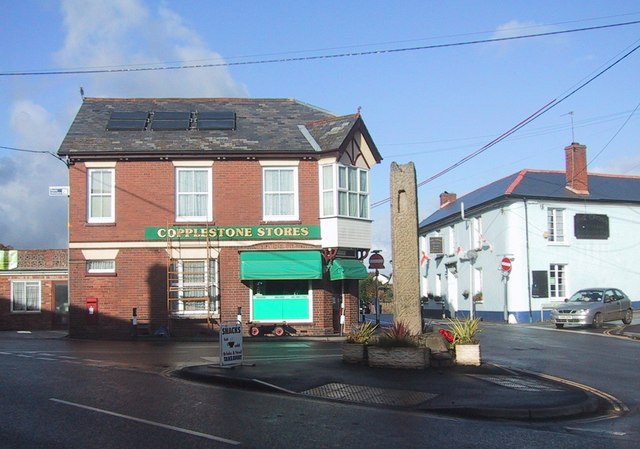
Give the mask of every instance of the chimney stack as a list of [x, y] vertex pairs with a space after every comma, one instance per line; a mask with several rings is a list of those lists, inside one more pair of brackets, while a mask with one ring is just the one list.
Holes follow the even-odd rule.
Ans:
[[446, 191], [444, 191], [444, 192], [440, 194], [440, 208], [442, 208], [446, 206], [451, 203], [455, 202], [458, 196], [454, 193], [450, 193]]
[[566, 188], [577, 194], [587, 195], [589, 194], [588, 185], [588, 179], [586, 155], [586, 146], [575, 142], [565, 148], [566, 168]]

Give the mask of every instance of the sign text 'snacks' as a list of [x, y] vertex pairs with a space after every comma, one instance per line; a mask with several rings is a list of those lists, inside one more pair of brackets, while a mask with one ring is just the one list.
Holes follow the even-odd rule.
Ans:
[[261, 226], [181, 226], [157, 227], [145, 227], [145, 240], [204, 240], [208, 239], [219, 240], [249, 240], [280, 239], [320, 239], [320, 227], [316, 225], [263, 225]]

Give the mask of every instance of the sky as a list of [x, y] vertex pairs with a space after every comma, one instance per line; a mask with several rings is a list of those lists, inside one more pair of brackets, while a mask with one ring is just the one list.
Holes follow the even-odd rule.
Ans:
[[[49, 186], [67, 186], [67, 166], [54, 156], [81, 104], [80, 86], [87, 97], [222, 97], [293, 98], [343, 116], [359, 111], [384, 160], [371, 171], [371, 194], [374, 244], [388, 261], [391, 257], [389, 173], [391, 162], [416, 164], [420, 221], [439, 208], [439, 194], [446, 190], [460, 196], [522, 169], [564, 170], [564, 147], [574, 141], [587, 145], [589, 172], [640, 175], [640, 48], [640, 22], [640, 6], [636, 0], [530, 1], [473, 1], [283, 0], [279, 1], [141, 0], [26, 0], [4, 3], [0, 31], [0, 185], [4, 194], [0, 204], [0, 243], [19, 249], [67, 248], [67, 198], [49, 195]], [[547, 105], [552, 106], [518, 131], [483, 150], [485, 146]]]

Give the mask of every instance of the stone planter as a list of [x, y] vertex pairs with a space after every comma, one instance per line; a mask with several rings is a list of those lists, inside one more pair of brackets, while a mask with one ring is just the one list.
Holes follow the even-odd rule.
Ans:
[[386, 348], [375, 346], [368, 346], [368, 363], [370, 367], [404, 368], [405, 369], [422, 369], [430, 366], [430, 352], [428, 348], [418, 347], [390, 347]]
[[363, 344], [353, 343], [343, 343], [342, 348], [342, 357], [344, 362], [351, 363], [357, 363], [366, 364], [367, 358], [367, 345]]
[[455, 348], [455, 357], [457, 365], [462, 365], [479, 366], [481, 363], [480, 346], [479, 344], [458, 344]]

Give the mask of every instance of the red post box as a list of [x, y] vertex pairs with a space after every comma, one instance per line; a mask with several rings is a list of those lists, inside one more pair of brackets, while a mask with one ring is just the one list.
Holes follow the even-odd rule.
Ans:
[[98, 318], [98, 299], [94, 297], [87, 297], [86, 300], [86, 320], [87, 324], [97, 324]]

